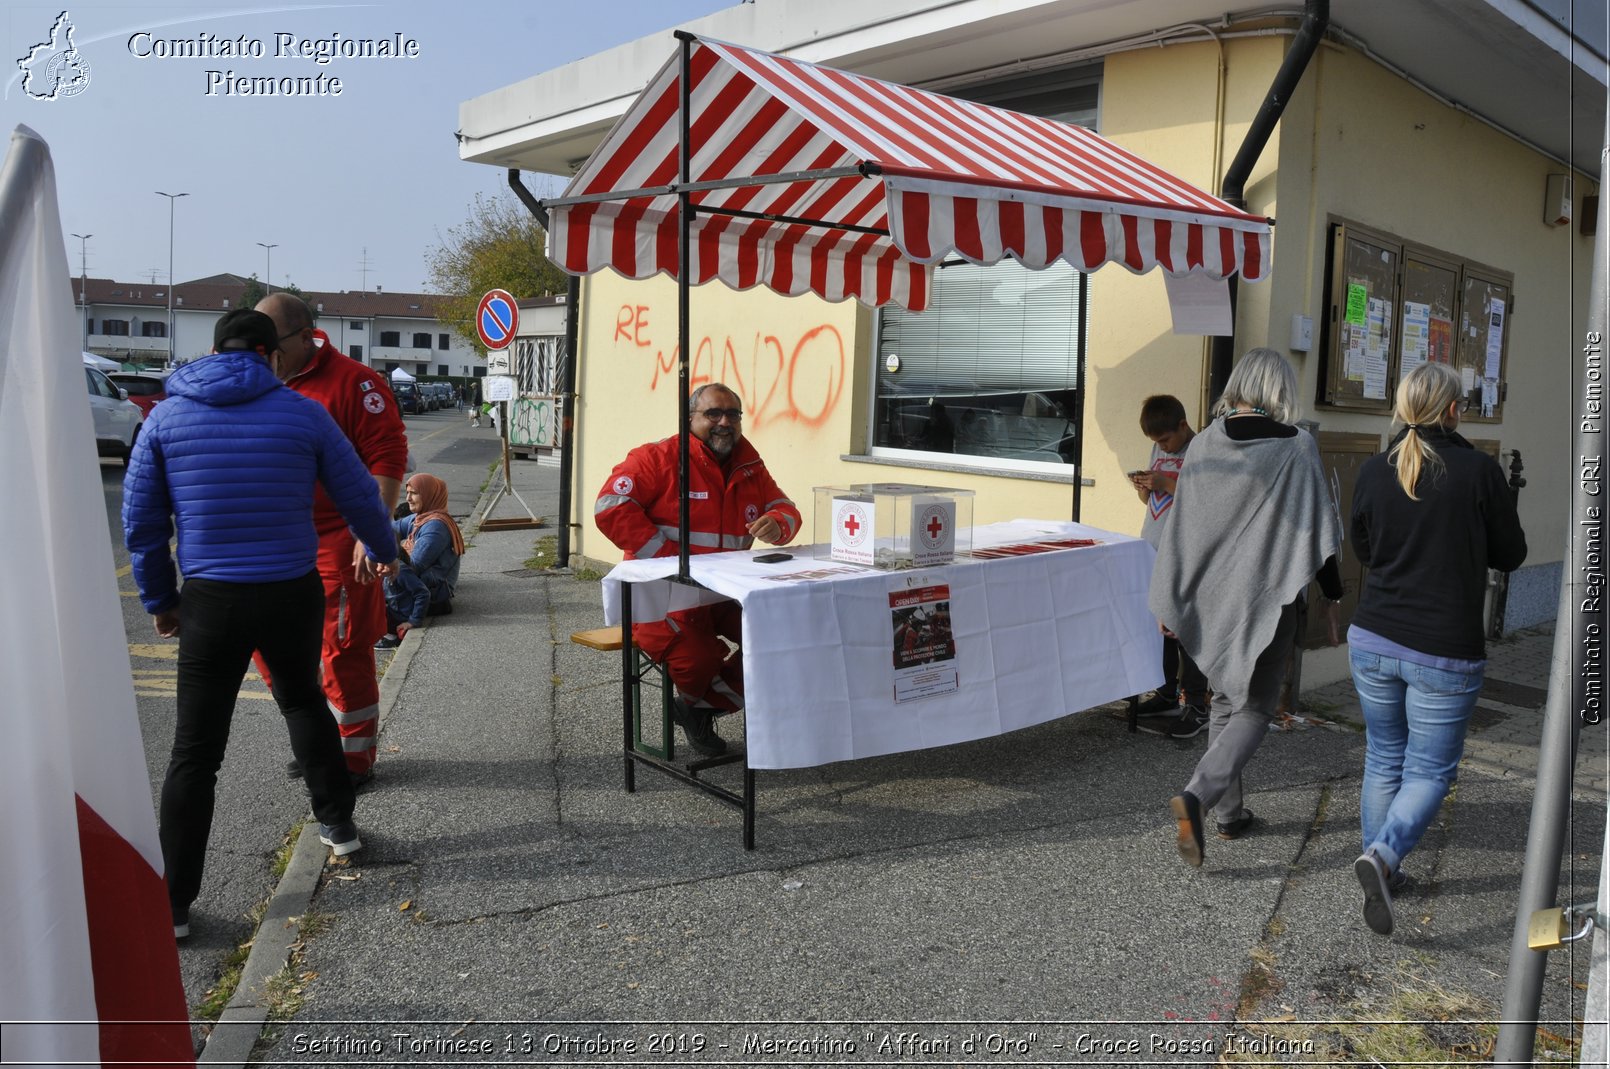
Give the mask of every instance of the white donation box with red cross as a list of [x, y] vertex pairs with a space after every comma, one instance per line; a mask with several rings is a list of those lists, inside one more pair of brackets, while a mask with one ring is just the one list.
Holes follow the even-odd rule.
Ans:
[[817, 558], [890, 569], [950, 564], [958, 554], [966, 557], [970, 551], [973, 490], [891, 483], [870, 483], [841, 487], [817, 487], [814, 536]]

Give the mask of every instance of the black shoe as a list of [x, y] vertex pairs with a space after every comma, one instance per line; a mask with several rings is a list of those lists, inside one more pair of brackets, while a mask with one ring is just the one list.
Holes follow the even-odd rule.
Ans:
[[378, 651], [387, 651], [394, 650], [399, 647], [401, 643], [401, 639], [392, 634], [386, 634], [374, 643], [374, 649]]
[[1364, 893], [1363, 916], [1366, 923], [1371, 930], [1383, 936], [1392, 934], [1394, 926], [1392, 899], [1386, 867], [1379, 857], [1371, 851], [1367, 851], [1355, 860], [1354, 873]]
[[1394, 897], [1407, 893], [1411, 893], [1418, 890], [1418, 881], [1400, 868], [1389, 875], [1387, 882], [1388, 889]]
[[713, 714], [707, 710], [691, 708], [680, 701], [674, 701], [672, 717], [674, 722], [682, 728], [688, 742], [696, 752], [706, 756], [717, 756], [727, 752], [727, 744], [713, 729]]
[[286, 773], [288, 778], [295, 779], [303, 778], [303, 772], [298, 760], [294, 758], [286, 764]]
[[361, 789], [373, 781], [375, 774], [372, 767], [361, 772], [354, 772], [349, 769], [348, 774], [352, 785], [355, 791]]
[[1170, 808], [1178, 824], [1177, 847], [1183, 860], [1194, 868], [1202, 866], [1205, 849], [1200, 803], [1194, 795], [1186, 791], [1170, 799]]
[[1177, 695], [1168, 695], [1161, 691], [1156, 691], [1152, 697], [1139, 703], [1137, 714], [1143, 716], [1165, 714], [1179, 715], [1180, 704]]
[[1185, 706], [1183, 712], [1174, 725], [1165, 732], [1169, 737], [1177, 739], [1190, 739], [1207, 729], [1209, 722], [1208, 712], [1198, 706]]
[[1231, 841], [1238, 839], [1253, 827], [1256, 817], [1250, 809], [1243, 808], [1242, 817], [1230, 822], [1216, 822], [1218, 838]]
[[1178, 727], [1181, 722], [1181, 716], [1177, 714], [1166, 714], [1161, 714], [1137, 717], [1136, 722], [1137, 730], [1159, 736], [1169, 736], [1172, 730]]

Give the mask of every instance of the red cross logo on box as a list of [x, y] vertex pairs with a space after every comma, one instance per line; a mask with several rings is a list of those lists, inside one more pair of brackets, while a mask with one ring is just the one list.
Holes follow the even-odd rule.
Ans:
[[867, 524], [865, 515], [861, 508], [854, 504], [846, 504], [840, 509], [839, 522], [844, 543], [849, 546], [857, 546], [865, 540]]

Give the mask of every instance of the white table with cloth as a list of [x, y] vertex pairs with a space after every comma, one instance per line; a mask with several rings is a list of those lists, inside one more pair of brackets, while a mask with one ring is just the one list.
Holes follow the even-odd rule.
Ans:
[[[1161, 684], [1161, 636], [1146, 603], [1155, 550], [1143, 540], [1072, 522], [1017, 520], [972, 528], [972, 551], [988, 558], [960, 557], [951, 565], [882, 570], [817, 559], [812, 546], [788, 547], [792, 560], [758, 564], [753, 557], [771, 547], [690, 557], [690, 575], [698, 586], [675, 582], [676, 557], [622, 562], [604, 578], [603, 595], [607, 623], [620, 624], [622, 583], [632, 583], [631, 617], [636, 624], [660, 619], [668, 612], [728, 598], [741, 604], [748, 766], [757, 769], [794, 768], [958, 743], [1024, 728], [1155, 688]], [[895, 613], [901, 592], [944, 590], [954, 644], [953, 679], [936, 693], [897, 695]], [[1089, 539], [1094, 545], [1054, 549], [1057, 542]]]

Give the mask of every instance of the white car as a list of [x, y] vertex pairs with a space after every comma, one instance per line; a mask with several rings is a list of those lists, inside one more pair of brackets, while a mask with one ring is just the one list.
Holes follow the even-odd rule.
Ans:
[[111, 382], [106, 375], [86, 362], [83, 370], [93, 416], [98, 455], [118, 457], [127, 466], [144, 417], [139, 407], [128, 399], [128, 393]]

